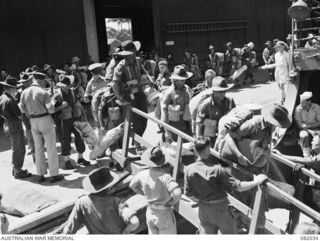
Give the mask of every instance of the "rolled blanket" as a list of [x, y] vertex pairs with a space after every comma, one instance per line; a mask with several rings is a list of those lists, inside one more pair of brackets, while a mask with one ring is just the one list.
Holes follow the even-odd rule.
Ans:
[[235, 80], [241, 76], [247, 69], [248, 67], [245, 65], [241, 66], [239, 69], [235, 70], [235, 71], [231, 77], [234, 81]]
[[89, 123], [85, 121], [75, 121], [73, 125], [74, 125], [75, 128], [79, 133], [84, 142], [88, 145], [92, 147], [97, 145], [99, 141], [99, 139], [97, 135]]
[[89, 155], [90, 159], [93, 160], [97, 158], [103, 154], [111, 145], [115, 143], [120, 139], [124, 132], [124, 122], [116, 127], [108, 131], [107, 132], [103, 138], [101, 138], [100, 142], [95, 145], [91, 151]]
[[[175, 157], [176, 153], [177, 146], [177, 142], [173, 142], [170, 144], [162, 147], [164, 152], [165, 153], [173, 157]], [[191, 142], [187, 142], [189, 143], [183, 143], [182, 148], [182, 150], [181, 155], [184, 156], [194, 155], [193, 148], [193, 143]]]

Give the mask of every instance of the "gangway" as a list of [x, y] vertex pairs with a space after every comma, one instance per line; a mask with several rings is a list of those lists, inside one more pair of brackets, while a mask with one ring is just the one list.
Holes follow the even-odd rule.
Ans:
[[[255, 198], [253, 208], [249, 207], [238, 200], [229, 193], [228, 198], [231, 205], [241, 213], [242, 219], [247, 221], [250, 225], [249, 234], [256, 234], [262, 226], [264, 230], [264, 233], [275, 234], [283, 234], [287, 232], [274, 225], [268, 220], [263, 220], [261, 224], [259, 222], [261, 215], [265, 212], [264, 207], [264, 201], [263, 201], [267, 191], [272, 191], [289, 203], [301, 212], [320, 223], [320, 213], [314, 210], [297, 199], [280, 189], [269, 181], [268, 181], [263, 185], [258, 187]], [[133, 133], [131, 126], [131, 118], [133, 113], [149, 120], [161, 126], [174, 133], [178, 136], [177, 142], [176, 153], [175, 157], [168, 157], [168, 161], [173, 167], [172, 177], [178, 181], [178, 177], [184, 170], [184, 166], [181, 161], [182, 157], [182, 148], [183, 140], [190, 142], [194, 142], [194, 138], [159, 120], [151, 116], [146, 113], [135, 108], [128, 107], [126, 113], [125, 126], [122, 149], [113, 153], [112, 157], [124, 168], [128, 167], [132, 161], [137, 160], [138, 157], [129, 152], [129, 142], [131, 138], [148, 148], [153, 146], [153, 145], [137, 134]], [[198, 205], [186, 196], [182, 194], [182, 197], [178, 204], [174, 207], [178, 213], [191, 223], [197, 227], [199, 223], [198, 214]], [[245, 170], [239, 165], [221, 157], [215, 150], [211, 149], [211, 154], [228, 164], [232, 169], [236, 169], [247, 175], [252, 176], [252, 174]], [[291, 168], [295, 168], [296, 164], [289, 160], [275, 153], [271, 153], [271, 158], [284, 164]], [[320, 176], [311, 172], [305, 168], [301, 168], [301, 173], [319, 182], [320, 182]], [[290, 227], [289, 232], [290, 234], [292, 232], [294, 227]]]

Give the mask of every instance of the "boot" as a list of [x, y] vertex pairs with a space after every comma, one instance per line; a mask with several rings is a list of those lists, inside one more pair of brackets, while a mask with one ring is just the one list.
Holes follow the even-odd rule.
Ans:
[[66, 161], [65, 165], [65, 169], [68, 170], [76, 169], [75, 168], [72, 164], [70, 160]]
[[22, 179], [27, 178], [32, 176], [33, 175], [26, 170], [19, 170], [21, 171], [16, 171], [14, 175], [15, 178], [18, 179]]
[[63, 180], [64, 180], [64, 176], [60, 175], [55, 175], [57, 176], [52, 176], [49, 182], [52, 183], [57, 182]]
[[86, 160], [82, 157], [83, 158], [78, 158], [77, 163], [80, 164], [84, 165], [85, 166], [89, 166], [92, 164], [90, 162]]

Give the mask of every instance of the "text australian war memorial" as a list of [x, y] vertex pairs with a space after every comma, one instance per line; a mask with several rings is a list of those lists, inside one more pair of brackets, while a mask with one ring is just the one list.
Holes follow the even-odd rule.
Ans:
[[318, 80], [320, 75], [320, 0], [314, 0], [211, 0], [67, 0], [3, 0], [0, 4], [0, 126], [0, 231], [1, 235], [12, 234], [78, 235], [83, 234], [221, 234], [320, 234], [320, 97]]

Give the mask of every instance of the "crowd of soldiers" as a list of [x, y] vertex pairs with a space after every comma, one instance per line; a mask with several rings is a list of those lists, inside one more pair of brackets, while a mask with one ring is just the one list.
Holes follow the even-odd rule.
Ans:
[[[235, 78], [230, 82], [229, 76], [245, 65], [245, 83], [253, 82], [252, 70], [257, 64], [256, 55], [252, 41], [239, 49], [233, 48], [231, 41], [226, 44], [226, 53], [216, 53], [213, 46], [209, 47], [209, 67], [203, 80], [198, 68], [197, 57], [187, 49], [181, 64], [174, 67], [171, 73], [167, 59], [149, 59], [145, 60], [138, 56], [141, 45], [139, 41], [125, 41], [115, 52], [107, 66], [99, 63], [93, 63], [86, 68], [79, 65], [80, 59], [75, 57], [58, 70], [47, 64], [41, 69], [34, 65], [21, 72], [19, 81], [9, 74], [2, 83], [4, 91], [0, 99], [0, 114], [5, 119], [4, 128], [11, 141], [13, 170], [12, 175], [16, 178], [27, 178], [32, 175], [26, 170], [22, 170], [25, 154], [24, 129], [28, 140], [28, 144], [35, 163], [39, 182], [45, 182], [47, 173], [45, 151], [46, 147], [50, 178], [50, 183], [62, 180], [63, 176], [59, 174], [59, 164], [56, 143], [56, 132], [61, 144], [61, 153], [67, 169], [75, 169], [74, 163], [70, 159], [71, 141], [73, 132], [78, 157], [77, 164], [87, 166], [92, 164], [83, 157], [86, 146], [74, 124], [75, 121], [87, 122], [88, 120], [83, 104], [90, 103], [95, 126], [100, 137], [124, 122], [127, 107], [134, 107], [148, 114], [148, 106], [154, 106], [156, 118], [195, 138], [194, 148], [199, 160], [188, 166], [185, 176], [185, 194], [199, 204], [200, 233], [237, 233], [236, 224], [229, 210], [226, 191], [245, 191], [253, 188], [267, 180], [266, 162], [262, 160], [267, 154], [270, 147], [271, 134], [274, 127], [288, 128], [292, 122], [287, 110], [283, 105], [274, 103], [258, 108], [261, 112], [253, 116], [254, 106], [246, 116], [246, 109], [237, 108], [233, 99], [225, 94], [235, 85], [240, 85]], [[90, 233], [129, 233], [135, 229], [139, 223], [135, 215], [129, 211], [127, 206], [108, 194], [109, 188], [115, 181], [115, 175], [107, 168], [100, 168], [92, 172], [84, 179], [83, 186], [89, 193], [97, 198], [97, 206], [92, 208], [86, 196], [78, 200], [65, 228], [64, 233], [74, 233], [81, 226], [79, 222], [84, 222]], [[146, 150], [137, 141], [134, 144], [137, 154], [142, 154], [142, 161], [150, 169], [140, 172], [129, 185], [135, 192], [145, 195], [148, 203], [147, 222], [149, 233], [176, 233], [176, 225], [172, 207], [180, 198], [182, 191], [165, 169], [166, 160], [161, 147], [157, 146]], [[237, 162], [257, 175], [252, 181], [240, 181], [211, 159], [210, 148], [215, 148], [223, 157], [228, 151], [228, 147]], [[133, 113], [132, 118], [132, 131], [142, 137], [147, 127], [147, 119]], [[163, 142], [170, 143], [177, 141], [177, 135], [164, 128], [159, 127]], [[228, 115], [238, 119], [238, 123], [231, 122], [230, 125], [237, 124], [236, 128], [223, 129], [219, 124], [224, 120], [228, 123]], [[264, 50], [264, 59], [271, 70], [271, 43], [267, 42], [268, 53]], [[244, 154], [240, 144], [248, 148], [252, 158]], [[281, 49], [286, 46], [278, 40], [274, 47]], [[100, 211], [99, 215], [91, 215], [92, 209]], [[104, 206], [110, 204], [113, 208], [103, 211]], [[88, 216], [81, 211], [87, 208]], [[108, 216], [113, 217], [106, 222]]]

